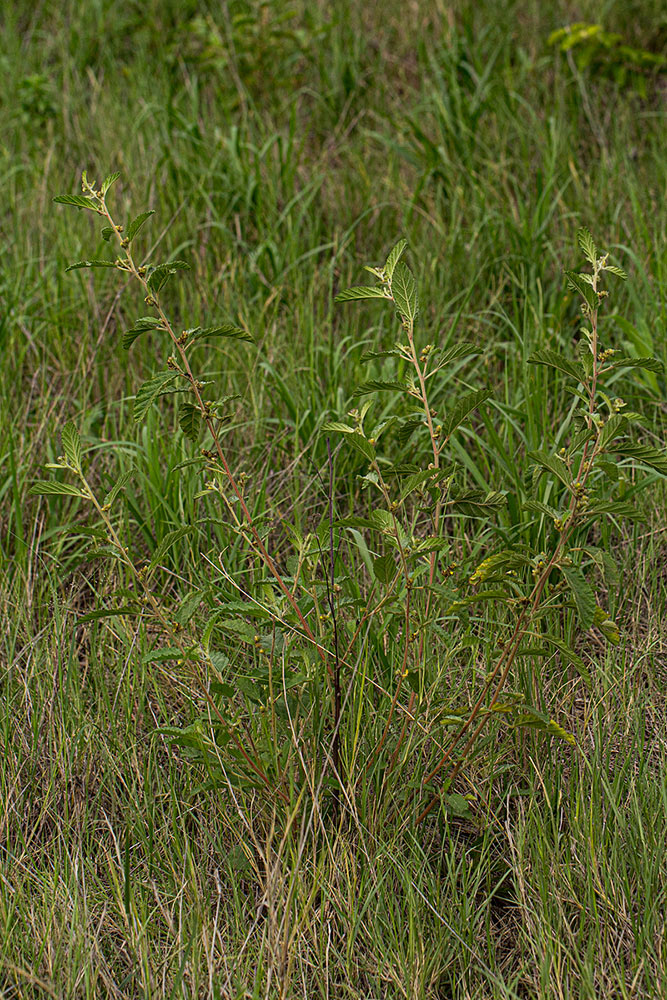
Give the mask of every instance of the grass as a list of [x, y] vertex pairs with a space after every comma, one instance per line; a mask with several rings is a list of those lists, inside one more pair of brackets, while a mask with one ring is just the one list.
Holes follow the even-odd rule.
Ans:
[[[93, 2], [35, 6], [7, 3], [0, 15], [2, 217], [0, 225], [0, 587], [2, 671], [0, 857], [0, 992], [4, 998], [313, 997], [360, 998], [666, 998], [667, 796], [664, 485], [657, 481], [639, 495], [647, 523], [599, 537], [619, 564], [619, 577], [597, 582], [622, 628], [623, 646], [610, 651], [586, 636], [578, 648], [591, 663], [592, 687], [554, 661], [539, 667], [545, 707], [577, 737], [576, 749], [535, 737], [488, 737], [459, 790], [476, 798], [474, 821], [440, 810], [417, 828], [382, 805], [373, 773], [341, 830], [314, 811], [296, 828], [244, 791], [196, 791], [202, 776], [159, 729], [189, 722], [199, 709], [187, 687], [142, 661], [151, 638], [120, 618], [76, 624], [128, 578], [87, 554], [87, 514], [69, 497], [27, 498], [28, 485], [58, 453], [57, 426], [74, 418], [102, 488], [116, 467], [138, 466], [123, 527], [148, 558], [175, 525], [202, 517], [198, 476], [174, 470], [192, 454], [167, 407], [137, 431], [130, 397], [153, 368], [153, 347], [123, 351], [119, 335], [138, 313], [139, 295], [96, 272], [63, 273], [66, 264], [91, 252], [88, 223], [50, 204], [53, 194], [74, 190], [82, 167], [95, 177], [120, 168], [119, 208], [157, 210], [149, 241], [193, 262], [193, 278], [169, 287], [168, 308], [184, 324], [231, 316], [252, 331], [260, 347], [209, 348], [223, 393], [240, 393], [227, 434], [230, 448], [251, 475], [257, 512], [305, 535], [326, 512], [324, 422], [346, 415], [354, 387], [370, 374], [360, 356], [393, 343], [388, 314], [333, 306], [334, 293], [359, 279], [360, 265], [406, 235], [427, 308], [423, 337], [446, 344], [463, 336], [486, 346], [480, 358], [437, 388], [443, 407], [465, 385], [491, 384], [495, 402], [456, 440], [470, 483], [510, 492], [510, 504], [493, 525], [454, 526], [461, 558], [482, 549], [489, 534], [514, 531], [528, 476], [524, 458], [565, 415], [563, 383], [526, 363], [535, 348], [571, 349], [577, 307], [561, 281], [578, 225], [589, 226], [631, 275], [606, 320], [613, 343], [667, 360], [664, 117], [660, 80], [651, 81], [646, 99], [570, 64], [545, 44], [550, 31], [574, 20], [600, 20], [634, 44], [660, 52], [667, 28], [661, 4], [521, 3], [428, 6], [233, 2], [224, 6], [152, 0], [143, 6]], [[415, 758], [401, 762], [407, 778], [427, 766], [430, 743], [443, 738], [441, 690], [464, 698], [473, 680], [461, 674], [447, 623], [440, 623]], [[220, 522], [172, 548], [160, 580], [166, 598], [180, 599], [198, 585], [202, 554], [226, 550], [229, 570], [243, 580], [244, 553]], [[644, 372], [622, 385], [628, 405], [647, 412], [646, 441], [665, 441], [665, 378]], [[359, 671], [372, 683], [389, 684], [394, 670], [390, 643], [374, 633]], [[362, 464], [342, 450], [337, 457], [340, 516], [369, 503], [351, 478]], [[351, 543], [344, 554], [351, 579], [364, 573], [360, 551]], [[229, 638], [230, 669], [247, 659], [243, 644]], [[514, 685], [530, 691], [536, 679], [528, 670]], [[279, 552], [286, 535], [273, 528]]]

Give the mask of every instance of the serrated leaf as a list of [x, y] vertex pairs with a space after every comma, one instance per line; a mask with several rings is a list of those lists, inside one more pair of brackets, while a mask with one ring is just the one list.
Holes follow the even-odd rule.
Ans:
[[131, 242], [148, 219], [154, 214], [154, 210], [150, 210], [142, 213], [135, 217], [128, 225], [124, 235], [127, 240]]
[[401, 483], [401, 488], [400, 497], [401, 501], [405, 500], [408, 496], [421, 486], [425, 484], [434, 485], [440, 482], [450, 474], [448, 470], [436, 469], [427, 469], [408, 475], [404, 482]]
[[29, 492], [32, 495], [67, 495], [74, 496], [85, 499], [89, 499], [79, 488], [70, 484], [47, 480], [38, 480], [31, 485]]
[[120, 176], [120, 171], [111, 174], [106, 177], [101, 186], [102, 195], [104, 196], [110, 188]]
[[143, 383], [135, 396], [134, 409], [134, 420], [137, 422], [144, 418], [146, 414], [157, 398], [163, 392], [173, 383], [177, 376], [174, 372], [167, 370], [158, 373], [154, 376]]
[[623, 434], [627, 428], [628, 424], [624, 415], [620, 414], [612, 414], [600, 430], [598, 436], [599, 447], [601, 451], [607, 450], [609, 444], [619, 436]]
[[621, 357], [611, 361], [609, 368], [614, 369], [626, 367], [637, 367], [651, 372], [662, 373], [664, 369], [663, 363], [658, 359], [651, 357], [634, 358], [626, 357]]
[[445, 439], [450, 438], [452, 434], [461, 424], [471, 412], [492, 395], [491, 390], [483, 389], [471, 392], [465, 395], [448, 411], [443, 424], [443, 428], [442, 432]]
[[447, 503], [468, 516], [484, 515], [505, 505], [507, 497], [501, 492], [496, 491], [486, 492], [482, 490], [469, 489], [459, 491], [451, 496]]
[[381, 287], [371, 286], [353, 286], [337, 294], [334, 300], [336, 302], [341, 302], [364, 299], [375, 299], [379, 298], [388, 299], [388, 295]]
[[103, 609], [85, 614], [77, 619], [77, 625], [92, 621], [99, 620], [111, 617], [126, 615], [133, 615], [137, 613], [137, 609], [136, 605], [126, 605], [120, 607]]
[[541, 467], [553, 473], [563, 484], [569, 488], [572, 481], [572, 477], [566, 464], [558, 457], [542, 451], [528, 452], [529, 459]]
[[165, 332], [165, 328], [161, 320], [155, 317], [142, 317], [137, 320], [133, 328], [124, 332], [122, 338], [122, 345], [127, 350], [141, 334], [149, 330], [159, 330]]
[[389, 254], [385, 263], [384, 271], [388, 280], [391, 281], [397, 263], [409, 244], [406, 239], [401, 239], [392, 249]]
[[480, 582], [484, 582], [490, 577], [502, 570], [513, 569], [525, 564], [527, 558], [512, 550], [502, 550], [487, 557], [479, 564], [470, 578], [470, 582], [473, 586]]
[[551, 367], [555, 369], [559, 370], [581, 382], [584, 378], [584, 373], [583, 368], [552, 350], [543, 350], [533, 353], [528, 359], [528, 363]]
[[528, 500], [523, 505], [523, 509], [528, 511], [541, 513], [550, 518], [556, 519], [560, 516], [558, 511], [549, 505], [536, 500]]
[[574, 745], [576, 741], [573, 735], [567, 731], [559, 724], [546, 716], [538, 710], [531, 707], [522, 705], [522, 714], [516, 716], [513, 720], [513, 724], [517, 727], [534, 729], [563, 739], [571, 745]]
[[621, 268], [614, 265], [605, 265], [603, 269], [606, 272], [608, 272], [617, 276], [623, 280], [627, 280], [627, 273]]
[[581, 625], [586, 630], [591, 629], [594, 619], [596, 604], [594, 592], [586, 580], [581, 570], [576, 567], [561, 566], [561, 570], [573, 594], [577, 608]]
[[441, 368], [454, 361], [481, 353], [481, 349], [477, 346], [469, 342], [462, 342], [444, 350], [437, 355], [437, 367]]
[[61, 438], [63, 450], [66, 458], [70, 465], [77, 471], [81, 471], [81, 443], [79, 434], [73, 422], [69, 421], [63, 427], [61, 433]]
[[405, 391], [408, 387], [406, 383], [392, 380], [371, 379], [356, 387], [352, 394], [354, 398], [369, 394], [378, 391], [389, 391], [394, 390]]
[[589, 687], [592, 687], [592, 679], [588, 668], [581, 656], [569, 647], [563, 640], [548, 633], [539, 636], [541, 640], [546, 641], [557, 649], [563, 658], [573, 666]]
[[106, 506], [111, 506], [125, 487], [134, 474], [135, 470], [131, 469], [123, 473], [111, 489], [106, 495], [103, 505]]
[[340, 422], [330, 421], [323, 424], [322, 429], [325, 432], [338, 432], [348, 434], [352, 434], [356, 433], [355, 428], [349, 426]]
[[230, 323], [225, 323], [217, 326], [213, 326], [202, 329], [195, 334], [193, 340], [199, 340], [209, 337], [223, 337], [255, 343], [253, 337], [241, 328]]
[[190, 402], [185, 402], [180, 406], [179, 417], [179, 425], [183, 433], [189, 440], [194, 441], [198, 438], [201, 426], [202, 415], [198, 406]]
[[97, 201], [91, 197], [82, 195], [60, 195], [53, 198], [55, 203], [90, 209], [97, 211]]
[[391, 283], [391, 293], [399, 313], [409, 324], [413, 324], [418, 311], [418, 299], [415, 279], [408, 267], [404, 263], [399, 261], [396, 265]]
[[366, 458], [371, 463], [375, 457], [375, 452], [374, 448], [364, 436], [357, 432], [348, 435], [347, 439], [352, 446]]
[[590, 285], [585, 282], [578, 273], [566, 269], [565, 274], [569, 286], [583, 298], [591, 309], [597, 308], [597, 298]]
[[152, 269], [147, 282], [149, 288], [152, 292], [157, 293], [164, 286], [171, 276], [179, 270], [183, 270], [190, 269], [190, 265], [186, 262], [182, 260], [177, 260], [157, 265]]
[[394, 557], [390, 554], [386, 555], [373, 560], [373, 571], [377, 580], [384, 585], [388, 585], [394, 577], [396, 569]]
[[596, 263], [598, 252], [590, 233], [587, 228], [580, 228], [577, 233], [577, 239], [582, 252], [591, 265]]
[[70, 265], [65, 268], [66, 272], [72, 271], [77, 269], [92, 268], [116, 268], [116, 261], [102, 260], [95, 259], [97, 260], [82, 260]]
[[614, 446], [614, 452], [623, 456], [633, 458], [649, 466], [664, 476], [667, 476], [667, 453], [651, 446], [620, 442]]

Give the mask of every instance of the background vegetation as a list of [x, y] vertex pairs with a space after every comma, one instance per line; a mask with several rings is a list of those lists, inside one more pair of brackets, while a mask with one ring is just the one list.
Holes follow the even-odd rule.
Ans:
[[[457, 334], [484, 346], [483, 354], [443, 390], [445, 400], [466, 385], [489, 384], [495, 401], [454, 444], [472, 484], [521, 498], [528, 467], [524, 460], [563, 410], [562, 385], [541, 380], [526, 358], [544, 346], [572, 351], [578, 304], [562, 282], [578, 226], [586, 225], [630, 275], [614, 293], [610, 338], [628, 354], [666, 357], [665, 78], [660, 72], [667, 34], [667, 17], [660, 1], [615, 3], [395, 4], [129, 2], [4, 4], [1, 20], [0, 418], [2, 738], [0, 836], [0, 987], [3, 997], [583, 997], [667, 997], [665, 650], [665, 486], [658, 481], [640, 495], [645, 522], [601, 538], [620, 569], [597, 582], [623, 639], [611, 652], [589, 633], [578, 647], [592, 674], [591, 685], [558, 662], [545, 664], [539, 685], [549, 710], [576, 738], [576, 748], [542, 739], [491, 739], [462, 789], [476, 804], [471, 814], [441, 810], [415, 829], [365, 811], [353, 832], [323, 827], [294, 848], [251, 797], [204, 790], [188, 759], [155, 731], [194, 716], [188, 689], [144, 659], [146, 634], [128, 635], [118, 619], [76, 624], [120, 584], [116, 570], [89, 558], [88, 513], [71, 497], [27, 498], [28, 486], [60, 451], [56, 428], [73, 418], [103, 489], [115, 464], [137, 464], [124, 525], [148, 559], [181, 521], [198, 523], [200, 477], [175, 468], [193, 454], [168, 406], [138, 431], [132, 420], [132, 396], [154, 367], [154, 352], [142, 342], [128, 357], [119, 339], [141, 309], [139, 292], [103, 272], [64, 273], [65, 264], [91, 254], [88, 221], [51, 205], [54, 194], [77, 191], [80, 173], [123, 172], [115, 194], [122, 216], [157, 210], [146, 242], [192, 262], [193, 274], [164, 292], [171, 314], [191, 326], [222, 313], [250, 330], [260, 347], [213, 347], [223, 392], [239, 394], [227, 445], [252, 478], [258, 510], [303, 533], [321, 520], [328, 500], [317, 473], [326, 463], [325, 422], [344, 418], [367, 371], [360, 356], [391, 345], [396, 334], [388, 310], [334, 307], [333, 296], [405, 235], [426, 308], [421, 326], [438, 343], [459, 315]], [[198, 586], [202, 553], [228, 545], [224, 525], [212, 525], [172, 549], [164, 571], [165, 598], [178, 600]], [[665, 440], [665, 376], [639, 372], [624, 387], [624, 399], [647, 415], [646, 441]], [[564, 46], [550, 33], [575, 21], [601, 25], [624, 42]], [[433, 684], [466, 686], [448, 661], [449, 636], [442, 631]], [[489, 537], [481, 521], [457, 537], [462, 562]], [[357, 488], [336, 497], [340, 517], [359, 508]], [[231, 667], [248, 657], [244, 643], [229, 638]], [[337, 474], [355, 471], [341, 450]]]

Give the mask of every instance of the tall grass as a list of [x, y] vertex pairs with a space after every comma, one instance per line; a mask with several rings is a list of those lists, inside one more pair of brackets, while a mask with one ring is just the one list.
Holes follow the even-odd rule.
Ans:
[[[665, 318], [664, 105], [661, 79], [650, 80], [646, 98], [578, 67], [546, 44], [552, 29], [588, 18], [655, 52], [665, 43], [661, 5], [537, 3], [439, 5], [262, 3], [117, 5], [95, 0], [85, 5], [5, 5], [0, 16], [2, 214], [0, 224], [0, 540], [3, 682], [0, 837], [0, 993], [10, 997], [582, 997], [667, 997], [665, 940], [667, 799], [665, 737], [665, 487], [658, 482], [638, 495], [647, 523], [599, 538], [618, 560], [619, 574], [599, 581], [624, 637], [619, 650], [579, 649], [596, 662], [590, 689], [574, 674], [547, 664], [544, 697], [577, 739], [577, 749], [490, 733], [462, 789], [477, 801], [474, 820], [441, 809], [416, 829], [386, 814], [370, 782], [344, 830], [313, 820], [289, 833], [248, 793], [194, 792], [201, 778], [158, 730], [188, 723], [198, 710], [187, 686], [144, 663], [147, 638], [118, 619], [76, 624], [131, 577], [89, 557], [88, 516], [71, 498], [27, 499], [28, 485], [57, 454], [56, 426], [75, 418], [102, 490], [116, 466], [138, 465], [122, 527], [147, 558], [182, 520], [199, 525], [198, 477], [175, 468], [192, 456], [168, 407], [137, 432], [130, 398], [151, 369], [152, 344], [126, 355], [117, 336], [141, 310], [138, 293], [98, 274], [63, 275], [65, 264], [89, 253], [90, 232], [50, 206], [52, 195], [74, 189], [79, 173], [122, 169], [121, 210], [149, 203], [159, 220], [151, 241], [192, 262], [194, 279], [166, 290], [169, 312], [191, 325], [218, 311], [251, 329], [262, 350], [227, 343], [214, 358], [222, 391], [240, 395], [225, 441], [252, 476], [255, 509], [305, 535], [326, 511], [326, 423], [348, 413], [354, 387], [368, 375], [360, 357], [393, 342], [390, 318], [366, 307], [353, 313], [333, 307], [334, 294], [357, 279], [359, 263], [405, 234], [418, 261], [428, 324], [443, 345], [463, 336], [485, 346], [481, 357], [438, 389], [444, 406], [467, 383], [493, 386], [494, 405], [458, 441], [469, 484], [508, 491], [508, 508], [492, 529], [454, 528], [461, 556], [482, 549], [489, 531], [510, 533], [526, 487], [524, 458], [563, 411], [564, 385], [526, 363], [537, 348], [571, 349], [577, 307], [560, 274], [580, 224], [596, 231], [632, 276], [616, 297], [608, 333], [627, 354], [666, 357]], [[224, 523], [180, 540], [163, 566], [162, 592], [180, 599], [197, 585], [201, 555], [230, 543]], [[647, 371], [623, 386], [628, 406], [647, 413], [646, 441], [665, 442], [665, 378]], [[441, 627], [428, 674], [434, 692], [468, 685], [451, 669], [451, 637]], [[372, 660], [359, 666], [381, 682], [392, 675], [391, 652], [378, 636]], [[366, 496], [355, 486], [335, 497], [340, 517], [361, 509]], [[353, 482], [354, 458], [341, 450], [336, 457], [339, 481]], [[358, 549], [345, 554], [351, 577], [365, 571]], [[231, 668], [246, 658], [245, 646], [229, 638]], [[443, 722], [436, 712], [419, 721], [437, 739]], [[245, 570], [241, 550], [227, 551], [231, 572]]]

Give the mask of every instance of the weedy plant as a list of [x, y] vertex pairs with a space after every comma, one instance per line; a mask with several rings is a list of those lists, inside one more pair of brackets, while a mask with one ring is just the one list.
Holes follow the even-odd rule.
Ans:
[[[179, 428], [188, 440], [204, 444], [190, 462], [201, 464], [203, 516], [222, 524], [230, 549], [201, 556], [207, 578], [178, 606], [157, 587], [161, 565], [170, 547], [196, 528], [189, 524], [178, 525], [150, 555], [130, 549], [117, 514], [132, 473], [124, 473], [105, 496], [97, 496], [83, 462], [81, 440], [72, 422], [62, 427], [62, 456], [49, 467], [74, 475], [75, 483], [52, 480], [34, 483], [32, 494], [70, 494], [92, 505], [101, 523], [90, 531], [103, 554], [124, 564], [134, 584], [119, 591], [116, 605], [84, 616], [140, 619], [153, 646], [145, 658], [172, 679], [187, 668], [193, 692], [205, 710], [185, 726], [163, 730], [203, 768], [209, 785], [227, 784], [238, 793], [260, 793], [297, 815], [303, 802], [329, 801], [336, 815], [372, 798], [382, 811], [421, 822], [440, 801], [451, 812], [470, 815], [471, 804], [453, 785], [478, 750], [484, 728], [493, 717], [514, 731], [532, 730], [574, 742], [543, 704], [541, 672], [551, 660], [574, 668], [591, 684], [588, 662], [574, 647], [573, 617], [584, 634], [593, 629], [608, 642], [619, 643], [619, 628], [599, 603], [590, 579], [595, 570], [613, 576], [613, 558], [600, 542], [601, 524], [641, 516], [631, 500], [653, 472], [667, 476], [667, 458], [659, 448], [634, 442], [629, 431], [643, 419], [614, 394], [618, 380], [633, 367], [661, 372], [657, 359], [620, 357], [600, 325], [606, 276], [626, 277], [581, 229], [577, 237], [587, 268], [566, 273], [568, 285], [582, 303], [576, 358], [543, 349], [528, 359], [564, 378], [572, 403], [541, 451], [526, 455], [524, 500], [502, 524], [507, 491], [487, 492], [469, 484], [451, 446], [457, 432], [492, 396], [488, 388], [471, 389], [450, 402], [450, 385], [481, 346], [468, 342], [445, 346], [417, 341], [418, 297], [414, 276], [405, 262], [406, 240], [394, 246], [383, 267], [367, 267], [377, 284], [350, 288], [337, 301], [380, 300], [394, 310], [401, 335], [393, 348], [365, 355], [368, 364], [395, 365], [394, 377], [371, 378], [356, 388], [357, 408], [325, 425], [327, 462], [322, 478], [326, 499], [319, 520], [305, 536], [282, 519], [279, 543], [274, 517], [257, 515], [248, 476], [235, 468], [223, 435], [230, 399], [216, 396], [215, 381], [195, 371], [193, 353], [212, 337], [252, 341], [246, 329], [228, 322], [180, 330], [170, 320], [160, 298], [165, 284], [189, 265], [181, 260], [139, 263], [134, 244], [152, 212], [144, 212], [122, 227], [106, 202], [117, 173], [98, 187], [83, 175], [81, 195], [57, 197], [56, 202], [86, 209], [101, 219], [103, 240], [119, 245], [118, 257], [79, 261], [67, 269], [112, 267], [140, 284], [148, 311], [122, 337], [127, 349], [149, 332], [167, 341], [167, 360], [135, 393], [134, 418], [141, 422], [161, 397], [180, 395]], [[465, 526], [471, 517], [493, 525], [486, 553], [467, 546]], [[354, 482], [337, 482], [336, 453], [342, 442], [352, 449]], [[536, 698], [511, 683], [519, 664], [526, 664]], [[338, 496], [355, 496], [354, 512], [338, 516]], [[229, 661], [230, 636], [242, 652]], [[408, 451], [411, 462], [395, 461]]]

